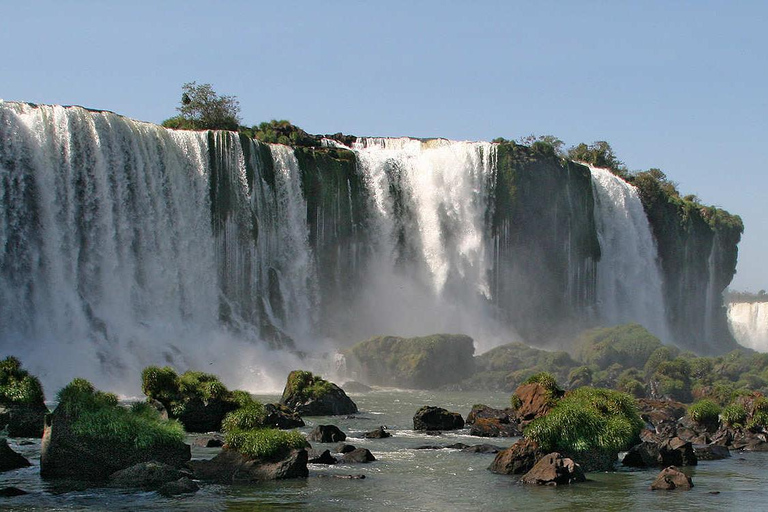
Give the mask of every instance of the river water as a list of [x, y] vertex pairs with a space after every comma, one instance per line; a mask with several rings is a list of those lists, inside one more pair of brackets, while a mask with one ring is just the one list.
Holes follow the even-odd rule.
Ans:
[[[336, 424], [348, 435], [347, 443], [370, 449], [378, 460], [368, 464], [310, 465], [310, 475], [307, 479], [240, 486], [202, 485], [197, 494], [174, 498], [165, 498], [153, 493], [100, 488], [74, 489], [41, 481], [39, 477], [39, 443], [18, 447], [18, 440], [11, 440], [11, 446], [31, 459], [32, 467], [0, 474], [0, 487], [15, 486], [30, 492], [25, 496], [0, 499], [0, 510], [111, 510], [252, 511], [294, 510], [329, 511], [356, 511], [545, 510], [673, 510], [764, 510], [768, 501], [768, 453], [735, 453], [729, 460], [703, 461], [689, 471], [695, 486], [691, 491], [655, 492], [648, 489], [658, 470], [623, 470], [613, 473], [589, 473], [587, 483], [556, 488], [523, 486], [512, 477], [493, 474], [487, 470], [495, 455], [467, 453], [450, 449], [433, 450], [415, 449], [424, 445], [445, 445], [461, 442], [469, 445], [487, 443], [507, 447], [515, 440], [510, 438], [489, 439], [467, 436], [467, 430], [435, 436], [412, 432], [412, 415], [422, 405], [438, 405], [466, 416], [474, 403], [481, 403], [500, 408], [508, 405], [509, 395], [505, 393], [465, 393], [391, 390], [377, 390], [367, 394], [351, 395], [361, 411], [353, 418], [305, 418], [307, 425], [302, 431], [307, 432], [317, 424]], [[363, 439], [357, 437], [384, 424], [394, 437], [386, 439]], [[211, 458], [219, 449], [193, 448], [193, 458]], [[351, 480], [325, 477], [333, 475], [365, 475], [365, 479]], [[277, 401], [275, 394], [257, 397], [265, 401]], [[334, 448], [316, 442], [315, 448]]]

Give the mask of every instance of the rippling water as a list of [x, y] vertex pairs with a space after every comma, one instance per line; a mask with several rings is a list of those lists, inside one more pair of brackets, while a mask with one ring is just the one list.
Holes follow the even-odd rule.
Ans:
[[[648, 489], [658, 470], [589, 473], [587, 483], [561, 488], [523, 486], [510, 477], [492, 474], [486, 469], [495, 456], [460, 452], [456, 450], [416, 450], [419, 445], [442, 445], [451, 443], [510, 445], [514, 439], [487, 439], [468, 436], [465, 431], [432, 436], [412, 432], [412, 414], [423, 405], [437, 405], [466, 415], [476, 402], [504, 408], [510, 395], [498, 393], [458, 393], [383, 390], [352, 396], [362, 411], [354, 418], [309, 418], [302, 431], [308, 432], [316, 424], [337, 424], [348, 436], [347, 443], [370, 449], [378, 461], [368, 464], [311, 465], [308, 479], [239, 486], [204, 485], [196, 495], [177, 498], [164, 498], [152, 492], [132, 492], [109, 489], [76, 490], [61, 488], [39, 479], [39, 443], [28, 446], [11, 445], [32, 460], [33, 467], [0, 474], [0, 487], [17, 486], [31, 493], [26, 496], [0, 499], [0, 510], [110, 510], [257, 511], [290, 510], [366, 511], [527, 510], [545, 511], [554, 510], [670, 510], [764, 510], [768, 501], [768, 453], [735, 453], [732, 458], [721, 461], [704, 461], [690, 471], [695, 486], [692, 491], [653, 492]], [[393, 434], [393, 438], [368, 440], [355, 438], [384, 424]], [[193, 458], [211, 458], [218, 449], [193, 448]], [[366, 475], [364, 480], [342, 480], [323, 475]], [[264, 401], [277, 401], [277, 396], [262, 396]], [[315, 448], [334, 446], [315, 443]]]

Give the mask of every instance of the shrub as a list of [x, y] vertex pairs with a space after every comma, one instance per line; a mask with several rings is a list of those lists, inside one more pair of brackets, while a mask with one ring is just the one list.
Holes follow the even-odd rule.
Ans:
[[703, 399], [691, 405], [688, 409], [687, 413], [689, 417], [694, 421], [701, 424], [714, 423], [718, 422], [721, 409], [719, 405], [713, 401], [708, 399]]
[[722, 420], [725, 424], [731, 427], [739, 426], [743, 426], [746, 424], [747, 416], [747, 411], [742, 405], [734, 403], [727, 406], [723, 409], [721, 414]]
[[287, 382], [283, 397], [285, 399], [290, 396], [295, 396], [304, 400], [312, 398], [317, 399], [332, 391], [333, 387], [332, 383], [312, 374], [310, 371], [297, 370], [290, 373]]
[[253, 400], [249, 404], [242, 406], [238, 409], [227, 414], [222, 423], [222, 430], [225, 432], [233, 432], [237, 430], [247, 430], [259, 428], [264, 426], [266, 416], [266, 412], [263, 404], [257, 401]]
[[321, 145], [318, 139], [310, 135], [302, 129], [286, 120], [273, 120], [267, 122], [263, 122], [251, 129], [254, 133], [256, 139], [268, 143], [276, 143], [293, 146], [316, 147]]
[[601, 388], [583, 387], [567, 393], [547, 415], [533, 421], [525, 430], [525, 436], [534, 440], [546, 451], [562, 451], [570, 454], [595, 450], [603, 452], [616, 452], [627, 449], [637, 442], [639, 434], [644, 424], [638, 413], [634, 398], [624, 393]]
[[179, 128], [203, 130], [238, 130], [240, 120], [239, 115], [240, 108], [238, 100], [233, 96], [223, 96], [216, 94], [210, 84], [198, 84], [193, 81], [182, 85], [182, 92], [181, 106], [176, 108], [181, 114], [163, 122], [163, 126], [171, 128]]
[[308, 443], [301, 433], [297, 431], [282, 431], [277, 429], [265, 428], [248, 430], [236, 429], [227, 433], [225, 437], [226, 442], [229, 447], [247, 456], [254, 458], [268, 459], [281, 456], [292, 449], [305, 448]]
[[16, 404], [36, 405], [44, 403], [44, 396], [42, 387], [37, 377], [31, 375], [21, 367], [21, 363], [16, 357], [10, 356], [0, 362], [0, 403], [5, 405]]

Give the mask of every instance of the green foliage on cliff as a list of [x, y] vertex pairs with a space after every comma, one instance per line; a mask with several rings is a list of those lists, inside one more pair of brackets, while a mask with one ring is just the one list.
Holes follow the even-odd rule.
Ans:
[[618, 159], [609, 143], [605, 141], [597, 141], [589, 145], [581, 143], [568, 149], [568, 156], [571, 160], [588, 163], [596, 167], [609, 169], [619, 176], [625, 177], [628, 175], [628, 171], [624, 163]]
[[653, 352], [662, 346], [661, 341], [639, 324], [627, 324], [614, 327], [591, 329], [582, 333], [574, 342], [574, 350], [576, 359], [588, 365], [596, 365], [601, 368], [606, 368], [611, 365], [617, 363], [624, 367], [642, 368]]
[[687, 413], [688, 417], [694, 421], [701, 424], [713, 423], [717, 423], [721, 412], [721, 407], [710, 399], [702, 399], [689, 406]]
[[174, 420], [163, 420], [154, 408], [138, 406], [130, 409], [119, 406], [116, 395], [96, 390], [86, 379], [76, 378], [59, 392], [57, 396], [59, 403], [57, 410], [61, 409], [72, 421], [71, 426], [72, 432], [81, 438], [90, 442], [109, 445], [116, 449], [132, 450], [172, 445], [183, 442], [185, 433], [180, 423]]
[[228, 130], [237, 131], [240, 123], [239, 114], [240, 109], [239, 102], [235, 96], [218, 95], [213, 89], [211, 84], [198, 84], [193, 81], [182, 85], [182, 93], [181, 104], [177, 109], [180, 114], [161, 123], [164, 127], [178, 129], [207, 130]]
[[0, 362], [0, 405], [22, 404], [29, 405], [43, 404], [44, 400], [44, 396], [42, 387], [38, 378], [29, 374], [29, 372], [23, 369], [19, 360], [16, 357], [10, 356]]
[[293, 146], [316, 147], [320, 147], [320, 142], [317, 137], [312, 136], [297, 126], [286, 120], [272, 120], [268, 122], [263, 122], [252, 128], [254, 134], [254, 138], [266, 143], [276, 143]]

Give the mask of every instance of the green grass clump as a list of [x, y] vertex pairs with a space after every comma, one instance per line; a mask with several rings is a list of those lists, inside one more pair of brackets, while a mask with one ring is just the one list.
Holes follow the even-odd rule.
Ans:
[[30, 405], [42, 404], [44, 400], [43, 390], [39, 380], [21, 368], [21, 363], [16, 357], [10, 356], [0, 362], [0, 404], [7, 405], [15, 404], [19, 405], [23, 404]]
[[264, 405], [258, 401], [252, 400], [249, 404], [242, 406], [238, 409], [227, 414], [222, 423], [222, 430], [225, 432], [233, 432], [237, 430], [248, 430], [263, 427], [266, 417], [266, 413]]
[[229, 447], [251, 458], [267, 459], [283, 455], [293, 449], [303, 448], [307, 446], [307, 441], [299, 431], [283, 431], [271, 428], [263, 428], [249, 430], [237, 429], [227, 432], [225, 440]]
[[308, 371], [298, 370], [291, 372], [288, 377], [287, 384], [284, 393], [283, 400], [290, 396], [296, 396], [305, 400], [310, 398], [317, 399], [332, 391], [333, 384], [315, 375]]
[[747, 416], [747, 411], [741, 404], [733, 403], [722, 409], [721, 416], [723, 422], [730, 427], [743, 426], [746, 424]]
[[703, 399], [691, 405], [688, 409], [687, 414], [692, 420], [698, 423], [714, 423], [718, 421], [721, 410], [720, 406], [712, 400], [707, 399]]
[[643, 423], [637, 411], [634, 398], [625, 393], [599, 388], [581, 387], [565, 395], [547, 415], [533, 421], [525, 430], [525, 436], [538, 442], [545, 451], [562, 451], [568, 453], [587, 452], [593, 450], [608, 452], [616, 452], [627, 449], [637, 442]]
[[143, 449], [153, 447], [166, 446], [182, 442], [186, 433], [178, 421], [161, 419], [159, 412], [147, 404], [135, 405], [129, 409], [118, 405], [117, 396], [112, 393], [106, 393], [96, 390], [91, 383], [84, 379], [76, 378], [58, 393], [59, 407], [72, 420], [71, 427], [73, 433], [94, 443], [108, 443], [129, 449]]

